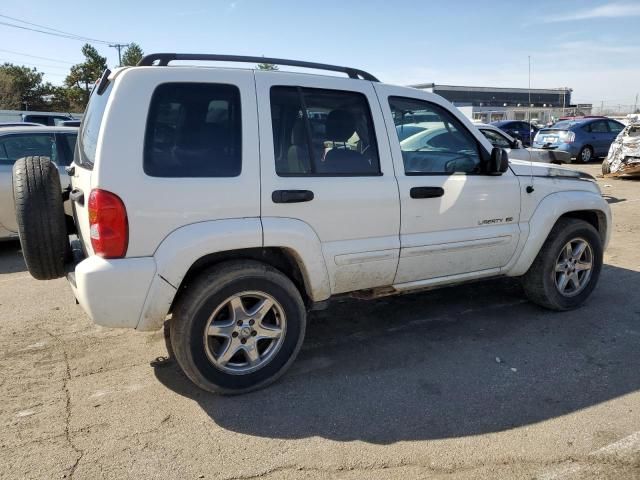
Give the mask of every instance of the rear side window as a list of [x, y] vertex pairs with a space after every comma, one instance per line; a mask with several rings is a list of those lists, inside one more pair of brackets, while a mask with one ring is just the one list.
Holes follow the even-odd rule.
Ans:
[[54, 134], [26, 134], [22, 135], [15, 135], [0, 137], [0, 164], [13, 165], [17, 159], [28, 156], [47, 156], [54, 162], [58, 162], [58, 153]]
[[108, 100], [112, 90], [112, 81], [102, 94], [98, 94], [96, 89], [92, 92], [83, 120], [80, 135], [78, 155], [74, 160], [76, 164], [85, 167], [90, 168], [94, 165], [97, 147], [98, 135]]
[[624, 125], [620, 123], [613, 121], [609, 120], [608, 123], [611, 132], [615, 133], [619, 133], [620, 132], [624, 129]]
[[366, 97], [358, 92], [278, 86], [270, 88], [271, 108], [276, 173], [280, 176], [363, 176], [380, 175], [379, 159], [377, 146], [370, 109]]
[[167, 83], [157, 87], [152, 97], [145, 135], [144, 170], [147, 175], [158, 177], [237, 177], [241, 171], [241, 109], [239, 89], [235, 86], [223, 84], [197, 83]]

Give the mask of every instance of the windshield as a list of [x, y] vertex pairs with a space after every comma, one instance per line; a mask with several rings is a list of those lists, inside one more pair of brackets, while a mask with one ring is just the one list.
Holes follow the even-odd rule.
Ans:
[[99, 132], [105, 110], [112, 88], [112, 83], [111, 81], [102, 94], [98, 94], [96, 88], [92, 93], [84, 115], [81, 127], [80, 138], [78, 143], [79, 147], [74, 158], [74, 162], [78, 165], [90, 168], [94, 166]]

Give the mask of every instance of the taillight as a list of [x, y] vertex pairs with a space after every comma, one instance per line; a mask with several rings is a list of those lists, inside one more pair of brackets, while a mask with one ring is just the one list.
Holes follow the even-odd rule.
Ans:
[[564, 132], [560, 132], [559, 136], [561, 140], [565, 143], [573, 143], [575, 140], [575, 132], [571, 131], [562, 131]]
[[122, 258], [126, 253], [128, 242], [128, 222], [126, 209], [122, 201], [116, 194], [103, 190], [95, 189], [90, 192], [88, 204], [91, 243], [95, 254], [107, 258]]

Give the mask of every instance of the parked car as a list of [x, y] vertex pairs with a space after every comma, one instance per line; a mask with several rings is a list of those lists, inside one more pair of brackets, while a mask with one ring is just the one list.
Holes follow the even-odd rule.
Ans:
[[611, 145], [607, 156], [602, 164], [602, 171], [603, 175], [608, 175], [626, 177], [636, 177], [640, 176], [640, 114], [634, 118], [630, 118], [629, 123], [620, 133]]
[[539, 129], [535, 124], [524, 121], [514, 120], [503, 120], [491, 122], [491, 124], [497, 127], [512, 137], [522, 141], [525, 146], [531, 145], [532, 140]]
[[[45, 127], [40, 125], [36, 127], [32, 126], [24, 127], [10, 127], [0, 129], [0, 239], [14, 238], [18, 236], [18, 228], [14, 206], [14, 201], [12, 185], [12, 169], [15, 162], [20, 158], [30, 156], [45, 156], [57, 165], [62, 189], [68, 186], [70, 182], [64, 168], [72, 162], [74, 149], [77, 136], [77, 128], [61, 127]], [[67, 206], [67, 214], [71, 214], [70, 206]]]
[[29, 122], [36, 123], [47, 126], [60, 126], [60, 122], [65, 121], [70, 121], [75, 119], [69, 115], [49, 114], [45, 113], [41, 113], [33, 114], [28, 113], [21, 115], [24, 122]]
[[[489, 142], [458, 109], [436, 94], [410, 88], [382, 84], [371, 74], [354, 68], [259, 57], [183, 54], [155, 54], [144, 57], [138, 66], [106, 71], [92, 92], [69, 173], [77, 240], [63, 229], [63, 200], [47, 202], [58, 195], [58, 172], [46, 158], [35, 156], [20, 160], [14, 165], [14, 190], [23, 251], [29, 272], [40, 280], [66, 276], [76, 298], [94, 322], [103, 326], [155, 330], [167, 324], [176, 361], [195, 384], [207, 391], [235, 394], [260, 388], [274, 381], [291, 365], [303, 342], [308, 310], [325, 308], [332, 297], [347, 294], [371, 298], [504, 275], [521, 278], [527, 296], [535, 303], [554, 310], [568, 310], [583, 304], [596, 286], [611, 228], [610, 210], [592, 176], [563, 167], [513, 160]], [[296, 73], [168, 65], [175, 60], [262, 62], [343, 72], [351, 78]], [[437, 125], [438, 141], [415, 145], [398, 137], [397, 128], [408, 115]], [[33, 216], [33, 205], [42, 205], [46, 223]]]
[[510, 159], [515, 159], [527, 161], [549, 163], [559, 164], [570, 163], [571, 159], [569, 154], [563, 151], [528, 147], [524, 147], [521, 141], [513, 138], [494, 125], [490, 124], [474, 124], [494, 147], [502, 148], [506, 150]]
[[587, 117], [570, 120], [562, 120], [556, 123], [552, 127], [539, 130], [534, 139], [533, 147], [539, 148], [566, 151], [579, 162], [587, 163], [594, 158], [606, 156], [611, 144], [623, 129], [624, 125], [618, 121], [601, 117]]

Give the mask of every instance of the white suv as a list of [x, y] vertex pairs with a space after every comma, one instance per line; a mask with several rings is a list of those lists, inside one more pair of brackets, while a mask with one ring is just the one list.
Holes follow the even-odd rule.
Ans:
[[[414, 89], [382, 84], [366, 72], [350, 68], [275, 59], [205, 55], [157, 54], [144, 57], [139, 66], [107, 71], [95, 87], [83, 119], [67, 194], [73, 206], [78, 239], [70, 243], [63, 221], [63, 201], [46, 201], [59, 195], [56, 170], [44, 156], [20, 159], [14, 169], [14, 189], [21, 240], [28, 268], [36, 278], [49, 279], [66, 275], [80, 304], [98, 325], [154, 331], [168, 319], [174, 356], [188, 377], [204, 390], [238, 394], [273, 382], [292, 363], [304, 338], [307, 310], [323, 307], [332, 296], [348, 294], [371, 298], [502, 275], [520, 277], [530, 300], [557, 311], [577, 307], [586, 300], [597, 283], [611, 226], [610, 210], [592, 176], [552, 165], [508, 160], [504, 151], [493, 146], [458, 110], [440, 96]], [[283, 72], [167, 65], [175, 60], [264, 62], [344, 72], [351, 78]], [[397, 126], [412, 122], [416, 114], [431, 119], [427, 127], [439, 132], [438, 140], [412, 150], [399, 142]]]

